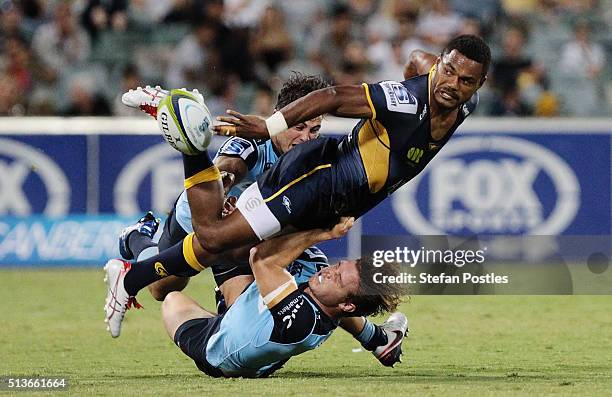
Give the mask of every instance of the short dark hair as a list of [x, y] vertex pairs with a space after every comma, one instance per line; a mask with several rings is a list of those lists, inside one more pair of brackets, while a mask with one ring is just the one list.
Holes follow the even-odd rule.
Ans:
[[[360, 278], [359, 287], [357, 292], [348, 296], [347, 300], [355, 305], [356, 310], [347, 314], [351, 316], [365, 316], [376, 315], [386, 312], [394, 311], [402, 299], [402, 295], [407, 292], [406, 284], [386, 281], [381, 282], [385, 276], [398, 276], [400, 273], [398, 264], [394, 263], [386, 263], [380, 267], [374, 267], [372, 257], [364, 257], [356, 261]], [[380, 277], [375, 277], [375, 273], [380, 273]]]
[[448, 54], [455, 49], [466, 57], [481, 64], [482, 64], [483, 76], [487, 74], [491, 60], [491, 52], [489, 47], [482, 38], [474, 35], [461, 35], [451, 40], [442, 51], [442, 55]]
[[314, 75], [308, 75], [294, 71], [289, 78], [283, 85], [278, 95], [277, 102], [275, 108], [279, 110], [294, 101], [303, 97], [312, 92], [320, 89], [329, 87], [331, 84], [320, 76]]

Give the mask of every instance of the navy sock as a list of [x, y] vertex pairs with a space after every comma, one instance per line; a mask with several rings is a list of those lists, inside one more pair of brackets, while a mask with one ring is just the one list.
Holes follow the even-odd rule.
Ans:
[[138, 257], [144, 249], [151, 247], [156, 246], [152, 239], [147, 236], [142, 234], [136, 230], [129, 234], [128, 241], [128, 245], [134, 256], [134, 258], [138, 258]]
[[132, 263], [131, 269], [126, 275], [124, 281], [124, 286], [126, 290], [131, 296], [135, 296], [139, 290], [154, 282], [171, 275], [186, 277], [191, 277], [197, 275], [204, 267], [198, 262], [193, 253], [192, 242], [193, 234], [189, 234], [184, 240], [152, 257], [142, 261]]
[[197, 174], [201, 171], [205, 170], [213, 166], [213, 163], [208, 154], [207, 151], [205, 151], [197, 155], [191, 156], [183, 154], [183, 160], [185, 179], [188, 179], [193, 176]]

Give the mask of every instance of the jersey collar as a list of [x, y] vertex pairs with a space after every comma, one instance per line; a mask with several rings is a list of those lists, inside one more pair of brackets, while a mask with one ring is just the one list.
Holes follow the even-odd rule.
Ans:
[[321, 332], [326, 333], [332, 330], [337, 327], [339, 323], [339, 318], [337, 321], [328, 316], [321, 308], [318, 304], [309, 293], [304, 290], [308, 287], [308, 282], [305, 282], [298, 285], [298, 289], [302, 291], [304, 295], [308, 300], [316, 309], [319, 315], [320, 321], [317, 321], [316, 328], [318, 334], [321, 334]]

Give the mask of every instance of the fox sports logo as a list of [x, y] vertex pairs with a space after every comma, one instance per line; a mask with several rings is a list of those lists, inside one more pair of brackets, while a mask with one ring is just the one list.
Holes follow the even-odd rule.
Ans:
[[540, 145], [523, 139], [504, 136], [466, 137], [451, 141], [423, 173], [394, 194], [392, 201], [393, 208], [403, 226], [412, 233], [423, 235], [458, 234], [519, 234], [554, 235], [562, 233], [574, 220], [580, 205], [580, 187], [577, 177], [565, 161], [552, 151]]

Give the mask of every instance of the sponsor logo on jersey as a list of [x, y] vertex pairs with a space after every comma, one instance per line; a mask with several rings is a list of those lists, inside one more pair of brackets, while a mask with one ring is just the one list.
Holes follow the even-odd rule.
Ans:
[[416, 114], [418, 106], [417, 100], [412, 93], [411, 93], [400, 83], [392, 81], [386, 81], [380, 83], [386, 99], [387, 107], [389, 111], [412, 114]]
[[[11, 215], [26, 216], [38, 211], [50, 216], [59, 216], [67, 214], [69, 210], [71, 190], [64, 172], [50, 157], [35, 148], [20, 142], [0, 137], [0, 215]], [[35, 185], [42, 185], [46, 191], [46, 202], [40, 203], [40, 197], [29, 197], [26, 192], [36, 190]], [[43, 208], [34, 208], [35, 205], [44, 204]], [[29, 199], [38, 199], [39, 203], [33, 203]]]
[[428, 111], [427, 108], [427, 104], [425, 104], [421, 113], [419, 116], [419, 120], [421, 121], [426, 116]]
[[245, 205], [246, 210], [251, 211], [251, 212], [257, 209], [262, 203], [262, 202], [259, 198], [255, 197], [249, 197], [246, 202]]
[[224, 143], [219, 151], [219, 154], [234, 155], [240, 156], [244, 160], [246, 160], [248, 156], [256, 150], [253, 144], [249, 141], [245, 139], [238, 137], [232, 137]]
[[286, 323], [286, 329], [291, 328], [293, 321], [296, 317], [298, 311], [304, 304], [304, 300], [303, 296], [298, 296], [300, 297], [294, 299], [280, 310], [277, 314], [282, 315], [287, 312], [291, 309], [291, 312], [285, 315], [282, 319], [283, 323]]
[[524, 234], [555, 235], [563, 232], [574, 220], [580, 205], [581, 188], [574, 172], [563, 159], [545, 147], [525, 139], [502, 136], [468, 137], [453, 140], [420, 175], [393, 195], [392, 204], [400, 222], [412, 233], [421, 235], [478, 233], [483, 234]]

